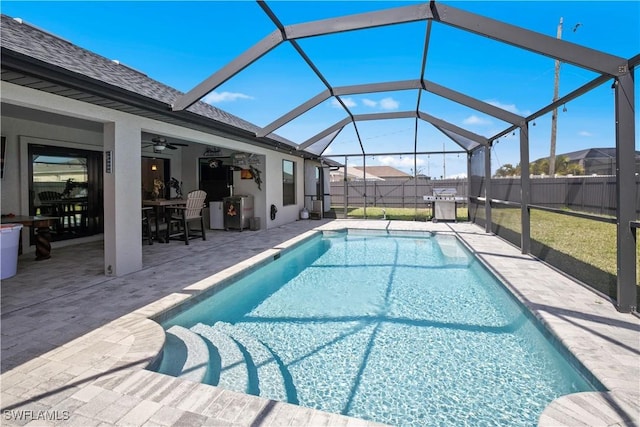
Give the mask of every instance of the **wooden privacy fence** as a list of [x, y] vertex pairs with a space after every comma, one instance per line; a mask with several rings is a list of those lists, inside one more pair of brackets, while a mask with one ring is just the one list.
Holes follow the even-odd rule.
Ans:
[[[531, 178], [531, 204], [557, 208], [562, 208], [602, 215], [616, 215], [616, 176], [577, 176], [575, 177], [535, 177]], [[481, 194], [468, 194], [468, 183], [467, 179], [433, 180], [418, 177], [418, 178], [389, 179], [384, 181], [367, 181], [366, 186], [366, 206], [371, 207], [390, 207], [403, 208], [426, 207], [423, 196], [432, 195], [434, 188], [456, 188], [458, 196], [485, 196]], [[331, 203], [333, 208], [360, 207], [365, 205], [365, 183], [361, 181], [331, 182]], [[520, 203], [520, 178], [491, 178], [491, 199]], [[635, 199], [638, 213], [640, 216], [640, 177], [636, 176], [636, 192], [627, 196]]]

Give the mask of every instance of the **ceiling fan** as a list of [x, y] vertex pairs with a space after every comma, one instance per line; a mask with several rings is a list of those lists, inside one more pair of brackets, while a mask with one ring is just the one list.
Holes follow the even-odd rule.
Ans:
[[166, 150], [164, 149], [169, 149], [174, 150], [178, 149], [178, 146], [188, 146], [188, 144], [180, 143], [168, 143], [166, 139], [162, 137], [157, 136], [148, 141], [142, 141], [149, 144], [142, 147], [146, 147], [153, 146], [154, 151], [159, 152]]

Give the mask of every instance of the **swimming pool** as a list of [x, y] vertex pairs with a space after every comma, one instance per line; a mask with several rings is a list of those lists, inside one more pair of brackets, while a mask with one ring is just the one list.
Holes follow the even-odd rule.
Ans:
[[330, 233], [316, 237], [191, 308], [163, 322], [168, 338], [159, 372], [181, 375], [226, 388], [327, 411], [395, 425], [411, 426], [434, 425], [534, 425], [545, 406], [561, 395], [601, 388], [589, 383], [559, 349], [550, 343], [517, 301], [472, 257], [453, 235], [435, 234], [394, 235], [365, 232]]

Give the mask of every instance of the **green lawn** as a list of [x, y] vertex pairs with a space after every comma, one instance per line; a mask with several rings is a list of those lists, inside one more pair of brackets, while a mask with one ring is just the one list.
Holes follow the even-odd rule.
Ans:
[[[366, 212], [368, 219], [382, 219], [386, 215], [386, 219], [392, 220], [421, 221], [430, 220], [432, 216], [431, 208], [391, 208], [367, 207]], [[360, 207], [346, 209], [349, 218], [364, 218], [364, 208]], [[458, 208], [456, 213], [458, 221], [467, 221], [467, 207], [462, 208]], [[343, 208], [334, 208], [333, 210], [338, 214], [343, 214], [344, 210]]]

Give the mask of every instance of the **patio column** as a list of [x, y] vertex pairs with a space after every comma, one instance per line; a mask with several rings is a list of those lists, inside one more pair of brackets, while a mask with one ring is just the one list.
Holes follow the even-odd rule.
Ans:
[[105, 160], [104, 179], [104, 257], [105, 275], [110, 276], [122, 276], [142, 269], [141, 189], [141, 128], [131, 121], [124, 121], [110, 122], [104, 125], [104, 156]]
[[486, 220], [485, 227], [485, 233], [492, 233], [492, 216], [491, 201], [492, 197], [491, 184], [491, 146], [487, 146], [483, 148], [484, 152], [485, 181], [485, 216]]
[[634, 109], [634, 79], [633, 68], [629, 72], [617, 78], [615, 84], [616, 159], [616, 165], [617, 233], [617, 309], [622, 312], [630, 312], [636, 310], [637, 289], [636, 282], [636, 239], [635, 230], [631, 228], [630, 222], [636, 220], [635, 194], [636, 190], [635, 161], [635, 132]]
[[348, 164], [348, 158], [349, 157], [345, 156], [344, 165], [343, 189], [344, 194], [343, 198], [344, 210], [344, 217], [346, 220], [348, 213], [348, 176], [347, 172]]
[[528, 123], [525, 122], [520, 125], [520, 153], [521, 175], [521, 252], [524, 254], [528, 254], [531, 252], [530, 247], [530, 214], [529, 210], [530, 198], [530, 185], [529, 152], [529, 144]]

